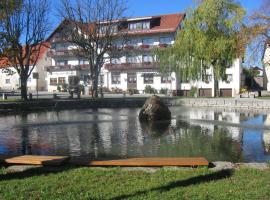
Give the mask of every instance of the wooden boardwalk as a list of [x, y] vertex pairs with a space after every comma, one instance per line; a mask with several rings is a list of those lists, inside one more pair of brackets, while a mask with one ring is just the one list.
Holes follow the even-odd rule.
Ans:
[[13, 157], [9, 156], [0, 156], [0, 163], [11, 164], [17, 164], [34, 165], [46, 165], [56, 166], [61, 165], [65, 163], [69, 160], [69, 157], [65, 156], [40, 156], [28, 155], [25, 155], [21, 156], [17, 156]]
[[208, 166], [209, 162], [205, 158], [201, 157], [184, 157], [162, 158], [158, 157], [152, 158], [130, 158], [124, 159], [102, 160], [91, 160], [93, 159], [83, 157], [70, 159], [69, 157], [63, 156], [41, 156], [26, 155], [22, 156], [9, 157], [5, 156], [0, 156], [0, 163], [10, 164], [43, 165], [47, 165], [56, 166], [64, 164], [68, 164], [80, 166], [88, 166], [92, 167], [99, 166], [109, 167], [109, 166], [132, 167], [153, 167], [172, 166], [185, 167], [204, 166]]
[[210, 164], [209, 163], [206, 159], [202, 157], [190, 158], [178, 158], [180, 157], [172, 158], [161, 158], [158, 157], [154, 158], [131, 158], [125, 159], [105, 160], [93, 160], [84, 158], [72, 160], [70, 161], [72, 164], [84, 166], [111, 166], [132, 167], [153, 167], [172, 166], [184, 167], [197, 166], [207, 166]]

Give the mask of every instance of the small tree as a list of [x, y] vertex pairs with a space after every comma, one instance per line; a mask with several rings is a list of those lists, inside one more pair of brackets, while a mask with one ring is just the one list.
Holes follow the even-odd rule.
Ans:
[[0, 1], [5, 5], [2, 7], [2, 11], [3, 17], [0, 21], [0, 39], [3, 46], [2, 49], [2, 55], [0, 55], [0, 59], [6, 60], [7, 65], [15, 68], [20, 78], [21, 88], [21, 97], [23, 100], [27, 100], [27, 80], [31, 74], [35, 67], [40, 56], [40, 52], [45, 44], [43, 42], [49, 30], [48, 16], [49, 14], [49, 4], [48, 0], [22, 0], [12, 1], [17, 3], [15, 7], [9, 7], [9, 0], [4, 1]]
[[117, 33], [119, 26], [119, 19], [122, 18], [125, 9], [125, 5], [123, 0], [77, 0], [75, 4], [70, 0], [62, 0], [62, 8], [60, 12], [62, 17], [63, 17], [69, 22], [69, 26], [66, 27], [64, 32], [66, 40], [76, 46], [78, 50], [78, 54], [82, 57], [86, 58], [89, 62], [90, 77], [92, 81], [92, 95], [94, 98], [98, 97], [98, 79], [102, 67], [105, 62], [106, 56], [111, 49], [113, 39], [121, 34]]
[[226, 78], [225, 70], [227, 66], [231, 65], [233, 60], [242, 54], [243, 48], [239, 48], [239, 31], [241, 27], [244, 14], [245, 13], [241, 6], [232, 0], [201, 0], [196, 8], [187, 10], [187, 16], [182, 29], [178, 32], [174, 46], [165, 50], [158, 51], [161, 67], [167, 67], [168, 64], [177, 71], [179, 72], [182, 78], [196, 80], [201, 79], [206, 70], [211, 67], [213, 68], [214, 79], [215, 83], [215, 96], [218, 96], [219, 91], [218, 80]]

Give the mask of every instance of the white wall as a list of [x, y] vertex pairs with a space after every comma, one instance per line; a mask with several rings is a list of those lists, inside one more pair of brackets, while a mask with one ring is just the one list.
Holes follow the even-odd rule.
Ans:
[[264, 66], [264, 70], [265, 86], [264, 86], [267, 91], [270, 91], [270, 47], [269, 43], [266, 47], [263, 60]]

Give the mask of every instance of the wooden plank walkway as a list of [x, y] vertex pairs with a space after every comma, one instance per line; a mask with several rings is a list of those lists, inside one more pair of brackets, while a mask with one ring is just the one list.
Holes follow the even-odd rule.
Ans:
[[87, 158], [83, 157], [75, 158], [70, 159], [69, 157], [65, 156], [43, 156], [27, 155], [22, 156], [0, 156], [0, 163], [10, 164], [43, 165], [58, 166], [64, 164], [69, 164], [81, 166], [102, 166], [107, 167], [111, 166], [130, 167], [151, 167], [174, 166], [182, 167], [199, 166], [208, 166], [209, 162], [205, 158], [201, 157], [178, 157], [166, 158], [156, 157], [148, 158], [150, 157], [142, 158], [130, 158], [124, 159], [102, 160], [92, 160], [91, 158]]
[[57, 166], [61, 165], [65, 163], [69, 160], [69, 157], [65, 156], [42, 156], [28, 155], [25, 155], [21, 156], [14, 156], [16, 157], [8, 156], [0, 156], [0, 163], [11, 164], [18, 164], [35, 165], [44, 165]]
[[173, 166], [184, 167], [197, 166], [207, 166], [210, 164], [209, 163], [205, 158], [201, 157], [197, 157], [191, 158], [193, 157], [184, 158], [186, 157], [178, 158], [180, 157], [170, 158], [161, 158], [157, 157], [155, 158], [133, 158], [125, 159], [105, 160], [93, 160], [85, 158], [80, 158], [72, 160], [69, 162], [72, 164], [83, 166], [110, 166], [131, 167], [152, 167]]

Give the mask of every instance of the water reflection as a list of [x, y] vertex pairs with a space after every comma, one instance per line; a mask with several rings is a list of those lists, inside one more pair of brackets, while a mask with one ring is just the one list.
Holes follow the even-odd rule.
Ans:
[[261, 161], [270, 160], [269, 150], [270, 144], [270, 116], [258, 114], [236, 112], [224, 110], [217, 110], [192, 108], [174, 107], [171, 108], [173, 119], [169, 122], [148, 125], [142, 124], [138, 121], [138, 115], [139, 109], [102, 109], [78, 110], [54, 112], [34, 113], [29, 114], [0, 117], [0, 154], [31, 154], [83, 156], [102, 157], [133, 157], [168, 156], [172, 157], [179, 156], [204, 156], [210, 160], [222, 160], [238, 162], [245, 161]]

